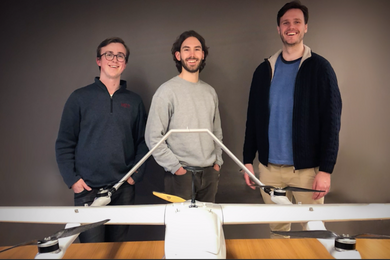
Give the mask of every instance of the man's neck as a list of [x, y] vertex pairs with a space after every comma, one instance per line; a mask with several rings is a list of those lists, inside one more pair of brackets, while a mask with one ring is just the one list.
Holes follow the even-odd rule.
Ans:
[[304, 53], [304, 46], [302, 41], [301, 43], [293, 46], [289, 46], [283, 45], [282, 54], [284, 60], [288, 61], [292, 61], [298, 59], [302, 57]]
[[120, 88], [120, 78], [115, 78], [113, 79], [105, 77], [100, 77], [100, 81], [105, 85], [107, 89], [111, 96], [112, 95]]
[[199, 79], [199, 71], [198, 71], [194, 73], [189, 72], [183, 68], [182, 67], [182, 71], [179, 75], [179, 77], [180, 77], [185, 80], [190, 82], [197, 83]]

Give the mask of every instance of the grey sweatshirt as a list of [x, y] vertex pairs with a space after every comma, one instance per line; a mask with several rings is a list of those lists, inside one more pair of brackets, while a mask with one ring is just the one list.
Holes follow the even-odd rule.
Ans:
[[[147, 146], [151, 149], [158, 143], [169, 130], [174, 129], [209, 129], [222, 143], [222, 133], [220, 116], [218, 106], [218, 98], [214, 89], [208, 84], [200, 80], [196, 83], [193, 83], [176, 76], [163, 84], [159, 87], [153, 97], [147, 121], [145, 135], [145, 139]], [[153, 153], [156, 162], [168, 172], [174, 173], [182, 166], [195, 166], [206, 167], [215, 164], [221, 165], [223, 164], [221, 147], [213, 141], [212, 137], [205, 133], [172, 133], [165, 142], [160, 145]]]

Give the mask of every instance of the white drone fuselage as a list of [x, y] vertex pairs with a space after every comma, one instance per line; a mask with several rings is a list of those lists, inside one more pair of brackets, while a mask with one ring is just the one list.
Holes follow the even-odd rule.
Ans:
[[188, 202], [171, 204], [166, 206], [165, 221], [166, 228], [165, 233], [165, 258], [170, 259], [183, 259], [187, 258], [202, 259], [226, 259], [226, 250], [225, 239], [222, 224], [222, 216], [221, 207], [216, 204], [209, 204], [198, 202], [193, 206]]

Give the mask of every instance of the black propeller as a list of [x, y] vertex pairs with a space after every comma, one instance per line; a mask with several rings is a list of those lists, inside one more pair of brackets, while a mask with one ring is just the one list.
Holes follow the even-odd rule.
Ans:
[[38, 245], [51, 241], [57, 240], [60, 238], [71, 236], [88, 230], [98, 226], [102, 225], [110, 220], [111, 219], [107, 219], [105, 220], [89, 224], [79, 226], [70, 228], [63, 229], [50, 236], [46, 237], [42, 239], [37, 239], [26, 242], [21, 243], [7, 248], [0, 251], [0, 253], [20, 246], [29, 245]]
[[307, 192], [326, 192], [322, 190], [317, 190], [304, 188], [288, 186], [283, 188], [280, 188], [269, 185], [260, 185], [254, 184], [250, 186], [257, 187], [258, 187], [266, 189], [273, 189], [287, 191]]
[[[269, 193], [271, 189], [285, 191], [289, 191], [306, 192], [326, 192], [322, 190], [320, 190], [308, 189], [304, 188], [288, 186], [283, 188], [271, 186], [272, 185], [263, 185], [253, 184], [250, 186], [254, 187], [258, 187], [262, 188], [268, 193]], [[240, 169], [241, 174], [242, 173], [245, 173], [243, 169]]]
[[285, 236], [297, 237], [302, 238], [318, 238], [322, 239], [335, 238], [347, 238], [354, 239], [358, 238], [371, 239], [390, 239], [390, 235], [382, 235], [366, 233], [359, 234], [351, 236], [347, 235], [338, 235], [331, 231], [327, 230], [304, 230], [302, 231], [272, 231], [273, 233]]

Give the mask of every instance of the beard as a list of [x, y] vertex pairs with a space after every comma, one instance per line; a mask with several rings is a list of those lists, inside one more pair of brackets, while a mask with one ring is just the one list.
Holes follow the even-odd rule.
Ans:
[[284, 34], [280, 34], [280, 37], [284, 45], [289, 46], [291, 47], [296, 45], [302, 42], [304, 37], [304, 34], [300, 34], [298, 39], [297, 40], [293, 42], [286, 39]]
[[181, 64], [183, 68], [187, 71], [191, 73], [195, 73], [199, 71], [199, 69], [203, 62], [203, 60], [200, 61], [198, 66], [191, 68], [190, 67], [186, 65], [185, 61], [181, 60]]

